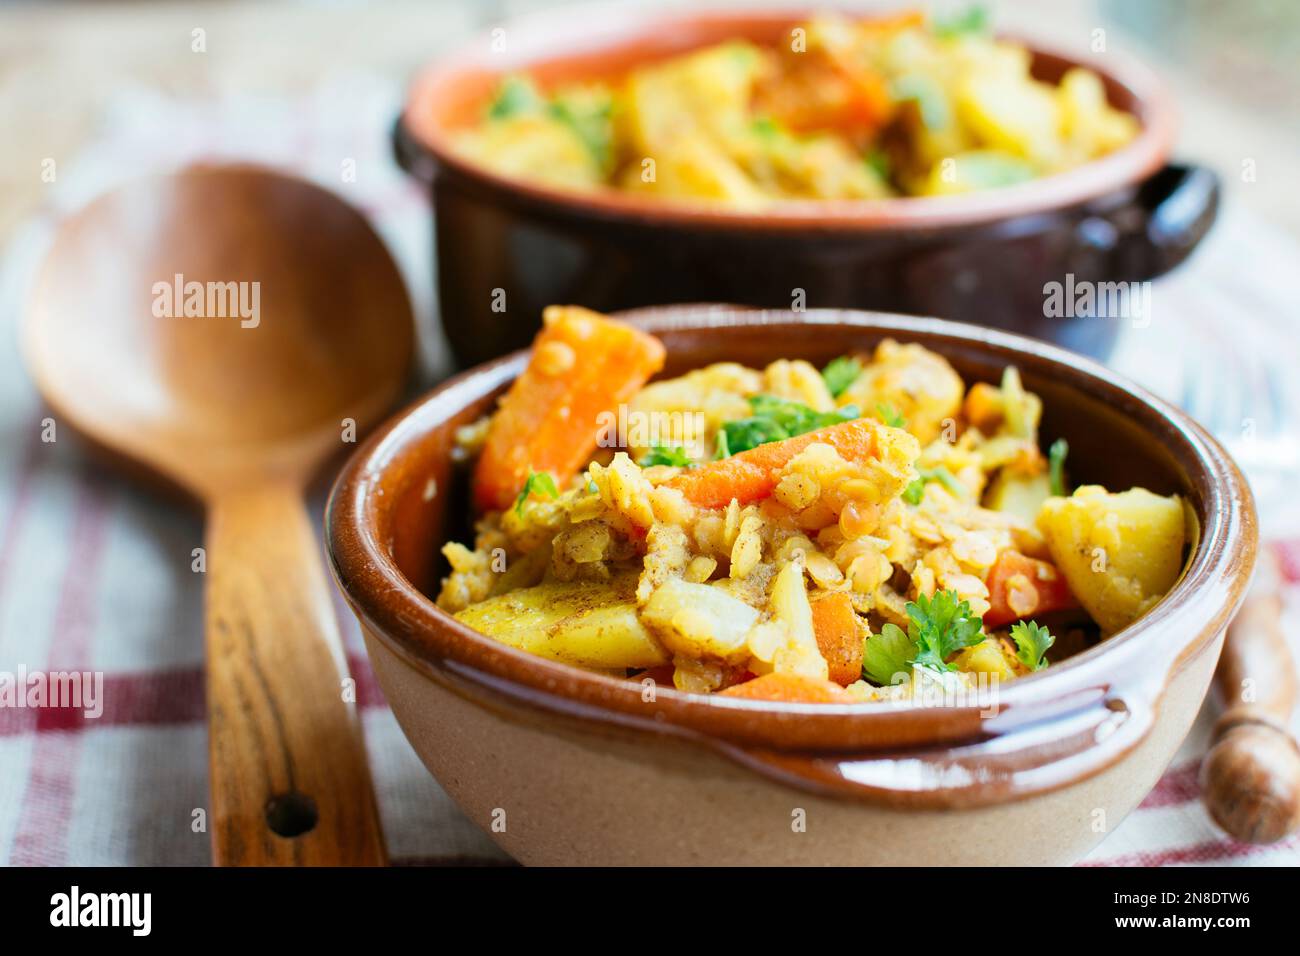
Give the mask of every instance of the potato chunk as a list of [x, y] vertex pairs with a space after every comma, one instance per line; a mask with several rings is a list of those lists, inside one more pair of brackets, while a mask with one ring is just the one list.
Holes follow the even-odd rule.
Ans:
[[1046, 539], [1054, 562], [1065, 576], [1075, 596], [1104, 631], [1110, 634], [1127, 626], [1153, 606], [1172, 587], [1181, 572], [1186, 535], [1183, 504], [1179, 496], [1161, 497], [1141, 488], [1110, 494], [1099, 486], [1083, 486], [1069, 498], [1049, 497], [1038, 514], [1038, 524]]
[[503, 175], [535, 180], [556, 186], [589, 187], [603, 182], [603, 173], [591, 151], [571, 127], [547, 115], [525, 114], [492, 122], [461, 134], [457, 142], [460, 149], [468, 157]]
[[750, 634], [749, 643], [753, 657], [749, 666], [757, 673], [777, 673], [823, 680], [829, 679], [829, 667], [818, 646], [812, 612], [804, 581], [803, 561], [791, 561], [784, 566], [774, 581], [770, 597], [771, 620], [758, 627]]
[[619, 671], [626, 668], [646, 668], [669, 662], [664, 649], [640, 622], [633, 597], [636, 574], [618, 576], [612, 583], [579, 581], [569, 582], [549, 581], [530, 588], [519, 589], [476, 603], [455, 615], [459, 621], [507, 645], [554, 660], [594, 669]]
[[759, 612], [741, 600], [712, 585], [692, 583], [679, 579], [670, 579], [656, 589], [643, 609], [643, 618], [670, 650], [686, 658], [715, 658], [731, 663], [743, 661], [748, 655], [745, 636], [758, 619]]

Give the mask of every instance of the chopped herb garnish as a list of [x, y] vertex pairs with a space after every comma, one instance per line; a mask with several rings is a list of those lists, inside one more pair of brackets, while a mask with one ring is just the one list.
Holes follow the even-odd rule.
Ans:
[[863, 653], [863, 673], [868, 679], [881, 686], [887, 686], [893, 683], [899, 674], [905, 676], [911, 673], [911, 659], [915, 652], [915, 645], [907, 633], [892, 623], [886, 623], [879, 633], [871, 635], [865, 639]]
[[1010, 634], [1017, 647], [1017, 659], [1032, 671], [1040, 670], [1049, 665], [1044, 656], [1055, 642], [1055, 638], [1046, 627], [1041, 627], [1034, 621], [1026, 622], [1021, 621], [1012, 625]]
[[936, 36], [944, 38], [953, 38], [966, 35], [986, 33], [990, 26], [990, 20], [987, 9], [979, 4], [974, 4], [964, 10], [946, 17], [935, 18], [932, 23], [932, 31]]
[[585, 102], [562, 98], [557, 98], [548, 108], [550, 115], [566, 125], [575, 133], [603, 169], [612, 164], [613, 154], [611, 117], [612, 109], [610, 102], [606, 101]]
[[548, 102], [546, 97], [529, 78], [522, 76], [508, 76], [501, 83], [487, 110], [488, 119], [501, 120], [523, 115], [547, 115], [570, 128], [603, 168], [612, 163], [612, 148], [611, 103], [606, 99], [568, 96], [562, 95]]
[[1063, 438], [1059, 438], [1049, 447], [1049, 478], [1051, 494], [1055, 496], [1065, 496], [1067, 492], [1064, 474], [1064, 463], [1069, 451], [1068, 442]]
[[887, 153], [879, 149], [874, 149], [865, 156], [864, 161], [868, 168], [882, 180], [889, 181], [892, 173], [892, 164]]
[[718, 458], [724, 458], [769, 442], [778, 441], [858, 418], [859, 412], [856, 406], [849, 405], [829, 412], [818, 412], [806, 405], [769, 395], [761, 394], [750, 397], [749, 401], [753, 414], [748, 417], [724, 423], [718, 432]]
[[862, 365], [859, 360], [851, 356], [841, 356], [831, 361], [822, 371], [822, 376], [832, 396], [837, 398], [853, 384], [862, 372]]
[[907, 503], [915, 506], [920, 504], [923, 498], [926, 481], [924, 478], [918, 478], [909, 484], [902, 493], [902, 497]]
[[690, 467], [694, 462], [681, 446], [653, 445], [646, 454], [639, 461], [639, 465], [644, 468], [658, 465], [680, 467]]
[[720, 430], [725, 437], [728, 456], [771, 442], [791, 437], [791, 432], [773, 418], [757, 415], [725, 423]]
[[489, 119], [503, 119], [518, 115], [541, 111], [545, 105], [545, 101], [535, 86], [528, 78], [520, 76], [508, 76], [502, 81], [495, 97], [490, 104], [487, 111]]
[[1037, 174], [1033, 166], [1024, 160], [1000, 153], [986, 152], [969, 152], [962, 155], [959, 161], [961, 167], [958, 178], [975, 189], [991, 189], [1014, 185], [1033, 179]]
[[876, 406], [877, 414], [882, 422], [888, 426], [901, 429], [906, 428], [906, 419], [895, 409], [890, 405], [886, 403], [881, 403]]
[[955, 496], [959, 498], [966, 498], [969, 494], [968, 489], [944, 466], [940, 465], [933, 468], [918, 468], [919, 477], [905, 488], [902, 494], [903, 500], [912, 505], [919, 505], [923, 498], [925, 485], [930, 482], [936, 481], [943, 485]]
[[955, 670], [945, 661], [949, 656], [964, 648], [977, 645], [985, 640], [982, 619], [973, 615], [967, 601], [958, 601], [955, 591], [939, 591], [930, 599], [921, 593], [916, 602], [910, 602], [905, 606], [910, 619], [908, 634], [918, 649], [912, 663], [936, 671]]
[[530, 472], [516, 500], [514, 507], [516, 514], [521, 515], [526, 501], [534, 494], [538, 493], [543, 494], [552, 499], [559, 498], [559, 492], [555, 482], [551, 475], [545, 472]]
[[961, 649], [981, 644], [986, 638], [981, 619], [973, 615], [967, 601], [959, 601], [954, 591], [941, 591], [928, 598], [923, 594], [905, 606], [910, 621], [906, 633], [895, 624], [885, 624], [880, 633], [868, 637], [864, 645], [863, 671], [866, 677], [880, 685], [892, 683], [895, 674], [910, 672], [912, 667], [924, 667], [936, 673], [955, 670], [946, 659]]

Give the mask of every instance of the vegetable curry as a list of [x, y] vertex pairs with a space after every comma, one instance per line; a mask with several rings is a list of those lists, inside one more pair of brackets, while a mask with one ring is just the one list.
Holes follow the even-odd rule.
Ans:
[[1181, 574], [1192, 529], [1183, 500], [1140, 489], [1071, 488], [1068, 446], [1059, 439], [1044, 452], [1040, 443], [1041, 402], [1009, 366], [998, 381], [966, 384], [945, 358], [918, 345], [885, 339], [870, 350], [837, 358], [820, 370], [804, 360], [779, 359], [760, 369], [724, 362], [654, 381], [666, 358], [662, 343], [637, 329], [576, 307], [550, 307], [528, 364], [490, 417], [462, 430], [457, 439], [473, 463], [473, 498], [478, 510], [474, 546], [452, 543], [442, 549], [450, 565], [437, 602], [461, 621], [496, 640], [544, 657], [618, 676], [669, 682], [684, 691], [771, 700], [848, 702], [898, 698], [927, 677], [958, 687], [1031, 674], [1127, 626], [1160, 600]]
[[827, 14], [791, 28], [787, 42], [764, 46], [737, 39], [634, 68], [619, 77], [544, 90], [524, 73], [505, 77], [477, 123], [459, 133], [456, 144], [462, 155], [506, 175], [580, 189], [610, 188], [668, 199], [710, 202], [740, 209], [759, 208], [775, 200], [951, 195], [1012, 185], [1071, 168], [1124, 146], [1138, 133], [1137, 118], [1110, 105], [1100, 76], [1086, 68], [1071, 68], [1054, 84], [1031, 75], [1031, 53], [1020, 44], [994, 38], [979, 7], [947, 20], [929, 22], [918, 12], [860, 21]]

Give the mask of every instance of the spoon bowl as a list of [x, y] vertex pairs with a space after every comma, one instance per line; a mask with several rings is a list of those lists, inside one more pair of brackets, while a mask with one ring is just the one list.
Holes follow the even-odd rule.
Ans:
[[391, 404], [401, 386], [413, 347], [411, 311], [400, 276], [381, 242], [360, 214], [318, 186], [254, 167], [210, 166], [129, 184], [97, 199], [62, 225], [38, 280], [27, 323], [28, 356], [40, 388], [57, 412], [101, 443], [149, 466], [203, 500], [236, 485], [272, 477], [305, 480], [340, 443], [344, 419], [371, 424]]
[[214, 857], [219, 864], [382, 863], [383, 844], [340, 640], [314, 532], [302, 501], [303, 488], [324, 461], [382, 416], [401, 391], [411, 362], [414, 320], [401, 277], [379, 238], [358, 212], [319, 186], [252, 166], [201, 166], [125, 185], [95, 200], [62, 224], [37, 279], [23, 333], [31, 375], [58, 419], [131, 464], [153, 472], [201, 501], [209, 514], [202, 566], [207, 575], [207, 670]]

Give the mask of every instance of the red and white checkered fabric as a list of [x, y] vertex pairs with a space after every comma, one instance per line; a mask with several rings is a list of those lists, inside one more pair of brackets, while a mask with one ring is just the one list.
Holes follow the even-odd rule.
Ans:
[[[206, 805], [207, 756], [202, 679], [202, 576], [190, 571], [190, 550], [202, 542], [201, 517], [156, 500], [117, 476], [98, 471], [63, 432], [52, 445], [39, 440], [45, 411], [21, 369], [14, 332], [27, 282], [57, 216], [119, 179], [201, 158], [247, 158], [280, 165], [336, 190], [372, 217], [402, 265], [421, 317], [428, 380], [447, 367], [431, 314], [427, 213], [423, 199], [388, 158], [387, 128], [399, 105], [400, 89], [371, 77], [347, 77], [327, 82], [308, 100], [242, 99], [179, 103], [142, 90], [119, 94], [106, 112], [106, 136], [61, 168], [43, 215], [7, 249], [0, 299], [0, 458], [0, 671], [90, 670], [104, 673], [103, 714], [92, 720], [73, 710], [0, 708], [0, 860], [13, 864], [205, 864], [211, 859], [207, 835], [191, 830], [192, 812]], [[1299, 321], [1289, 291], [1253, 282], [1248, 299], [1229, 292], [1257, 271], [1285, 279], [1298, 251], [1285, 239], [1230, 211], [1215, 236], [1188, 269], [1156, 285], [1153, 326], [1126, 338], [1115, 364], [1178, 401], [1188, 390], [1188, 372], [1175, 355], [1204, 332], [1245, 335], [1245, 313], [1270, 313], [1287, 342], [1228, 354], [1220, 341], [1209, 347], [1214, 366], [1294, 354]], [[429, 777], [400, 732], [371, 675], [352, 619], [339, 602], [389, 849], [396, 863], [503, 861], [505, 857]], [[1182, 751], [1153, 792], [1086, 861], [1089, 865], [1300, 864], [1300, 839], [1265, 848], [1236, 845], [1214, 830], [1198, 802], [1197, 771], [1209, 721], [1204, 713]], [[1289, 515], [1266, 511], [1266, 531], [1298, 543], [1283, 552], [1291, 583], [1300, 582], [1300, 525]], [[346, 159], [355, 163], [356, 182], [344, 182], [340, 172]]]

